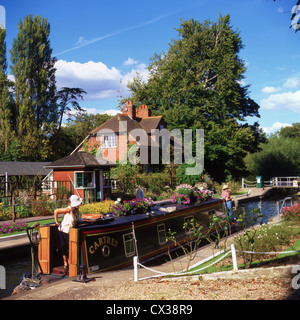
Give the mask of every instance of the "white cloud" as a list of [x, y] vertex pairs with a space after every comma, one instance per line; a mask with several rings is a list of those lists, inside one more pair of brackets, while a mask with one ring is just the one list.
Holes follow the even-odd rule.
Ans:
[[282, 127], [291, 126], [291, 124], [284, 123], [278, 122], [274, 122], [276, 123], [273, 123], [271, 127], [264, 127], [262, 128], [265, 133], [268, 134], [274, 133], [282, 128]]
[[271, 110], [288, 109], [296, 113], [300, 113], [300, 90], [299, 90], [295, 92], [288, 92], [276, 94], [271, 94], [268, 98], [264, 99], [262, 99], [260, 103], [261, 107], [267, 109]]
[[263, 88], [262, 91], [263, 93], [267, 93], [269, 94], [277, 92], [281, 90], [281, 88], [279, 87], [276, 88], [271, 86], [272, 87], [267, 86]]
[[84, 63], [74, 62], [76, 61], [69, 62], [62, 60], [58, 60], [55, 65], [56, 69], [57, 88], [65, 87], [76, 88], [76, 87], [81, 88], [88, 93], [84, 96], [84, 100], [97, 100], [116, 99], [120, 94], [120, 82], [122, 78], [122, 96], [124, 97], [132, 95], [127, 88], [127, 83], [137, 76], [137, 72], [142, 77], [143, 81], [147, 81], [149, 73], [145, 64], [138, 64], [127, 73], [122, 75], [121, 70], [114, 67], [110, 68], [101, 62], [95, 62], [91, 61]]
[[288, 80], [282, 85], [286, 88], [290, 89], [294, 89], [298, 87], [299, 83], [299, 78], [295, 77], [291, 77], [293, 78], [286, 79]]
[[84, 97], [85, 100], [91, 100], [115, 98], [118, 90], [121, 77], [121, 71], [115, 68], [116, 67], [109, 68], [101, 62], [96, 62], [90, 61], [86, 63], [81, 63], [73, 61], [71, 63], [64, 60], [58, 60], [55, 66], [57, 68], [56, 75], [58, 89], [65, 86], [68, 87], [80, 87], [88, 93]]
[[130, 56], [124, 63], [125, 66], [130, 66], [138, 64], [138, 61], [133, 59], [134, 58], [130, 58]]
[[101, 108], [100, 110], [95, 108], [84, 108], [87, 113], [90, 114], [109, 114], [113, 116], [114, 116], [118, 113], [120, 113], [120, 110], [114, 109], [102, 110]]

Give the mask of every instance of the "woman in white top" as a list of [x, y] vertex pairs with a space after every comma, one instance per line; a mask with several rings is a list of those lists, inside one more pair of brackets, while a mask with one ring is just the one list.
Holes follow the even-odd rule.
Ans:
[[[82, 201], [80, 197], [73, 194], [70, 198], [70, 205], [66, 208], [60, 208], [55, 210], [54, 213], [55, 222], [58, 227], [61, 244], [62, 254], [63, 254], [64, 268], [64, 272], [63, 276], [66, 276], [68, 272], [68, 267], [69, 245], [69, 231], [71, 227], [76, 227], [78, 222], [78, 218], [79, 212], [78, 208]], [[65, 214], [61, 223], [58, 220], [58, 214]]]

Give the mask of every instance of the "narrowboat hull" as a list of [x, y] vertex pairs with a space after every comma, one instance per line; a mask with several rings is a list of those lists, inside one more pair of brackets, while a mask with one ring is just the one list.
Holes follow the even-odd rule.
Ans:
[[[163, 206], [155, 206], [149, 214], [140, 214], [113, 218], [107, 217], [99, 222], [90, 223], [85, 221], [81, 221], [78, 228], [70, 228], [69, 276], [76, 276], [79, 272], [79, 266], [83, 265], [87, 266], [87, 273], [99, 272], [123, 268], [132, 265], [133, 261], [133, 256], [137, 255], [140, 262], [163, 253], [167, 251], [173, 245], [167, 239], [168, 231], [176, 232], [176, 242], [183, 243], [191, 237], [183, 227], [184, 223], [191, 219], [195, 219], [202, 227], [202, 233], [208, 232], [209, 220], [209, 216], [213, 214], [219, 215], [223, 215], [222, 205], [222, 201], [218, 199], [209, 199], [204, 203], [197, 205], [185, 205], [171, 204]], [[49, 238], [47, 244], [43, 239], [47, 238], [42, 236], [43, 230], [41, 230], [41, 242], [39, 246], [39, 262], [42, 273], [52, 273], [56, 266], [61, 263], [61, 259], [58, 255], [57, 246], [58, 248], [57, 233], [55, 226], [48, 226], [48, 232]], [[171, 212], [162, 211], [169, 207], [176, 207], [175, 211]], [[45, 254], [45, 250], [48, 250], [49, 260]]]

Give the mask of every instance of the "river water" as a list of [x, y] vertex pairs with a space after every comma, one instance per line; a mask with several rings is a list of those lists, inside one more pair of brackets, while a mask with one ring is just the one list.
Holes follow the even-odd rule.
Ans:
[[[16, 286], [20, 284], [21, 277], [24, 273], [31, 272], [32, 265], [31, 260], [30, 250], [27, 250], [29, 255], [25, 254], [21, 259], [7, 261], [4, 265], [6, 272], [6, 290], [0, 289], [0, 299], [10, 296]], [[233, 216], [237, 218], [241, 215], [247, 218], [248, 221], [252, 221], [252, 217], [256, 214], [252, 213], [254, 209], [260, 209], [260, 213], [265, 216], [259, 219], [258, 223], [267, 223], [269, 218], [272, 217], [277, 216], [278, 212], [277, 206], [277, 202], [285, 198], [282, 196], [278, 196], [270, 198], [264, 200], [247, 202], [241, 205], [234, 211]], [[293, 201], [299, 201], [299, 197], [292, 196]], [[290, 203], [287, 204], [290, 205]], [[248, 223], [251, 224], [251, 222]]]

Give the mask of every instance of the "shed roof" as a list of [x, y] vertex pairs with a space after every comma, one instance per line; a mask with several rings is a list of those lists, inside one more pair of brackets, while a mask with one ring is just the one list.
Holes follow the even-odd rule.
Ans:
[[110, 164], [106, 164], [104, 165], [99, 162], [98, 161], [97, 157], [92, 154], [85, 152], [76, 152], [72, 154], [57, 160], [47, 165], [46, 168], [67, 168], [78, 167], [76, 168], [83, 167], [81, 168], [90, 167], [101, 167], [99, 166], [107, 167], [112, 165]]
[[49, 162], [32, 162], [10, 161], [2, 161], [4, 162], [0, 162], [0, 175], [4, 175], [7, 173], [8, 176], [13, 176], [24, 175], [31, 176], [38, 175], [45, 176], [51, 171], [50, 169], [46, 169], [45, 166], [49, 164]]

